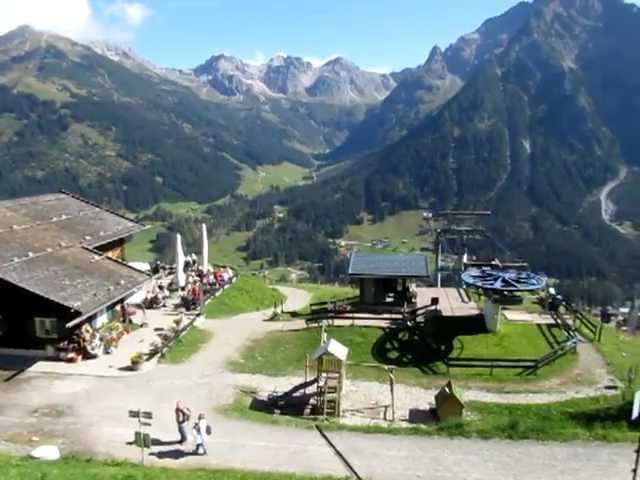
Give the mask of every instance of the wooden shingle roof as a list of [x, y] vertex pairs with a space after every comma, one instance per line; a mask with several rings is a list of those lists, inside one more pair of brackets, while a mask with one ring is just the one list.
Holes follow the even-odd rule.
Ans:
[[144, 229], [142, 224], [68, 193], [59, 193], [9, 200], [0, 202], [0, 279], [67, 307], [81, 317], [89, 315], [98, 309], [123, 298], [148, 280], [147, 275], [132, 268], [121, 262], [104, 257], [93, 248], [124, 238]]

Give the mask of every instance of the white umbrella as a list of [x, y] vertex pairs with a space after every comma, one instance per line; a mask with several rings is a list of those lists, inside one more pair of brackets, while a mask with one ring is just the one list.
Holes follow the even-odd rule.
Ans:
[[206, 271], [208, 268], [208, 239], [206, 226], [203, 222], [202, 227], [202, 253], [201, 258], [203, 271]]
[[178, 232], [176, 235], [176, 279], [178, 288], [183, 288], [186, 283], [186, 277], [184, 269], [185, 257], [182, 245], [181, 235]]

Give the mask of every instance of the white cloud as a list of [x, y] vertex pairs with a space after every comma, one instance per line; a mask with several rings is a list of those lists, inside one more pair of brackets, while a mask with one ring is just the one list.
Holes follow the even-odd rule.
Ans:
[[0, 0], [0, 10], [2, 14], [0, 18], [0, 32], [4, 33], [20, 25], [28, 24], [38, 29], [53, 31], [67, 36], [78, 37], [86, 35], [94, 22], [93, 12], [89, 0], [61, 0], [55, 1], [27, 0]]
[[345, 56], [337, 53], [335, 53], [323, 58], [314, 56], [304, 57], [304, 60], [310, 63], [315, 67], [317, 67], [321, 66], [330, 61], [338, 57]]
[[22, 25], [29, 25], [37, 29], [53, 32], [79, 40], [92, 40], [97, 39], [123, 41], [130, 41], [136, 30], [152, 12], [144, 4], [137, 2], [129, 2], [121, 0], [0, 0], [0, 35]]
[[363, 70], [370, 72], [381, 74], [386, 74], [390, 73], [393, 69], [389, 67], [383, 66], [373, 66], [369, 67], [363, 68]]
[[129, 2], [121, 0], [118, 0], [113, 3], [108, 5], [106, 9], [107, 14], [118, 19], [122, 20], [127, 24], [134, 27], [141, 25], [147, 17], [151, 14], [151, 10], [143, 4], [138, 2]]

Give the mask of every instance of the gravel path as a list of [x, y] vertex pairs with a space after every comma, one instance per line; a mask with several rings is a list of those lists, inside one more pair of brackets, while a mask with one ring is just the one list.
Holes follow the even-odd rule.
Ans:
[[[177, 399], [185, 400], [195, 412], [210, 412], [212, 407], [228, 403], [233, 397], [236, 386], [249, 380], [262, 381], [267, 389], [275, 380], [264, 377], [235, 375], [225, 371], [225, 363], [251, 338], [282, 327], [279, 323], [263, 322], [269, 311], [242, 315], [231, 319], [205, 321], [203, 326], [214, 333], [213, 340], [188, 363], [181, 365], [160, 365], [155, 369], [135, 377], [105, 378], [58, 376], [26, 373], [0, 386], [0, 435], [6, 443], [0, 443], [0, 449], [11, 449], [14, 444], [27, 444], [35, 434], [41, 441], [60, 445], [64, 454], [77, 453], [106, 457], [138, 459], [138, 450], [127, 444], [133, 437], [134, 422], [127, 418], [127, 410], [141, 408], [154, 411], [153, 426], [150, 430], [156, 441], [148, 463], [179, 467], [191, 466], [226, 467], [262, 470], [345, 475], [344, 467], [315, 431], [249, 423], [214, 415], [207, 415], [214, 427], [208, 457], [185, 456], [180, 448], [172, 443], [177, 436], [173, 419], [173, 407]], [[628, 478], [633, 456], [633, 445], [628, 444], [507, 442], [333, 432], [328, 434], [365, 478], [376, 480], [439, 479], [530, 479], [571, 478], [575, 479]], [[298, 289], [283, 289], [287, 297], [287, 309], [299, 309], [309, 301], [309, 294]], [[352, 387], [376, 398], [386, 393], [384, 387], [366, 382], [358, 382]], [[406, 396], [422, 406], [432, 398], [429, 392], [408, 388]], [[293, 379], [275, 379], [276, 387], [281, 380], [285, 389]]]
[[600, 193], [601, 213], [601, 217], [606, 224], [623, 234], [628, 233], [621, 227], [614, 223], [613, 219], [616, 209], [615, 203], [608, 197], [612, 191], [623, 182], [627, 175], [629, 170], [626, 166], [620, 168], [618, 175], [604, 186]]

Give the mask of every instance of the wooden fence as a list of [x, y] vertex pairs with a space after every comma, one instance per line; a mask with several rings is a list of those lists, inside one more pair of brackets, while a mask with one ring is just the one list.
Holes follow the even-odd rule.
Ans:
[[584, 335], [589, 336], [591, 341], [600, 343], [602, 338], [603, 325], [602, 321], [596, 321], [570, 305], [566, 305], [566, 308], [573, 318], [575, 327]]
[[443, 360], [448, 372], [453, 368], [485, 368], [490, 370], [491, 375], [495, 369], [517, 369], [521, 370], [518, 375], [534, 375], [542, 368], [556, 361], [571, 352], [576, 352], [578, 341], [576, 337], [571, 337], [541, 357], [535, 358], [498, 358], [464, 357], [448, 358]]

